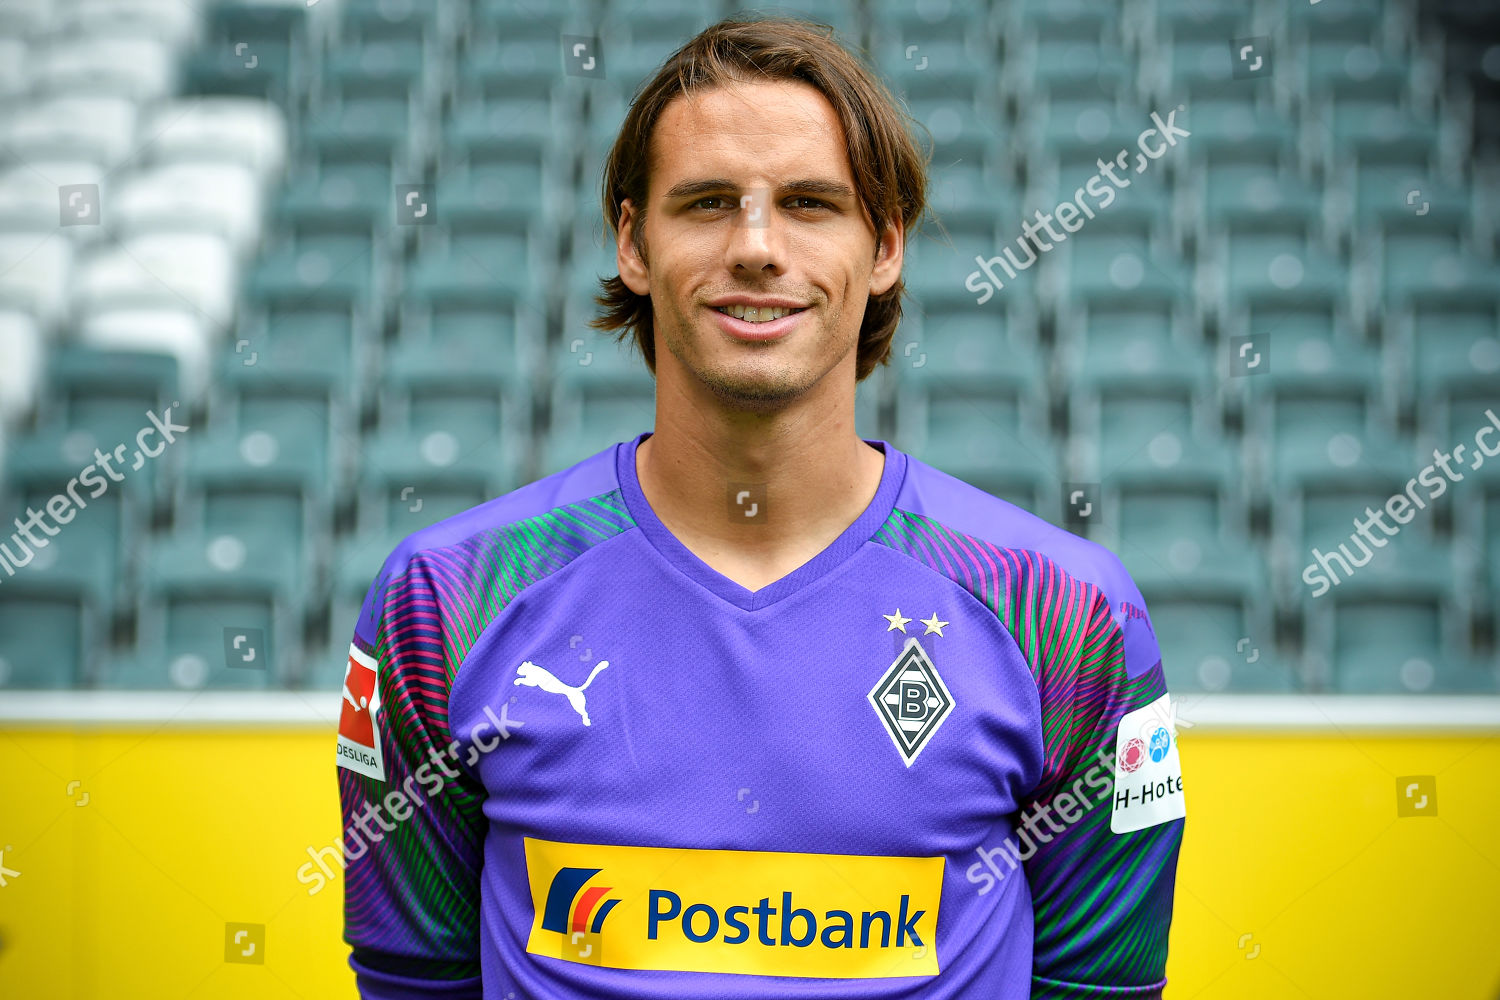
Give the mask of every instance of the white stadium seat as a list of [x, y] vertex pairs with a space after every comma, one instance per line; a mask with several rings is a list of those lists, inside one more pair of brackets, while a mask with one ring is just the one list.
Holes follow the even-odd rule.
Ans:
[[[100, 188], [101, 218], [107, 215], [112, 185], [98, 164], [88, 160], [38, 160], [0, 172], [0, 232], [16, 232], [52, 229], [59, 226], [61, 205], [60, 188], [75, 185], [95, 184]], [[72, 240], [86, 242], [97, 237], [101, 231], [98, 225], [71, 225], [58, 229], [60, 234]]]
[[0, 148], [6, 148], [12, 156], [23, 161], [51, 158], [85, 158], [109, 169], [134, 152], [137, 109], [135, 102], [124, 96], [101, 96], [60, 97], [27, 102], [10, 115], [0, 139]]
[[208, 326], [198, 314], [186, 308], [163, 308], [159, 309], [116, 309], [91, 314], [80, 322], [79, 343], [104, 350], [167, 354], [177, 359], [183, 404], [189, 405], [201, 398], [209, 384], [212, 352], [216, 344]]
[[28, 52], [26, 44], [21, 38], [0, 36], [0, 98], [10, 97], [21, 93], [26, 89]]
[[10, 35], [22, 37], [39, 33], [47, 30], [55, 24], [58, 13], [56, 0], [5, 0], [0, 6], [0, 35]]
[[0, 233], [0, 307], [13, 306], [31, 314], [45, 330], [50, 330], [62, 319], [70, 290], [69, 286], [74, 247], [55, 227], [50, 230], [38, 230]]
[[43, 337], [31, 315], [15, 310], [0, 310], [0, 425], [11, 423], [32, 409], [40, 385], [44, 350]]
[[237, 272], [229, 242], [212, 234], [175, 232], [145, 234], [122, 242], [119, 246], [103, 247], [80, 262], [71, 290], [78, 310], [90, 313], [115, 308], [191, 308], [212, 326], [223, 326], [233, 314]]
[[123, 96], [139, 102], [153, 100], [175, 90], [176, 54], [172, 47], [163, 41], [146, 37], [74, 37], [58, 33], [46, 45], [33, 47], [28, 74], [32, 91], [36, 95], [61, 96], [76, 95]]
[[259, 242], [262, 223], [262, 199], [258, 179], [248, 166], [237, 163], [202, 163], [178, 162], [149, 168], [122, 179], [106, 206], [109, 216], [106, 224], [124, 238], [155, 230], [210, 232], [227, 238], [240, 259]]
[[202, 21], [201, 5], [193, 0], [73, 0], [58, 12], [60, 30], [72, 36], [94, 35], [115, 38], [144, 37], [158, 39], [178, 49], [183, 48], [199, 37]]
[[149, 141], [150, 159], [154, 164], [184, 160], [204, 160], [242, 163], [252, 169], [263, 184], [278, 180], [283, 171], [287, 155], [287, 131], [283, 113], [273, 104], [254, 98], [221, 96], [165, 101], [145, 116], [141, 128], [142, 142]]

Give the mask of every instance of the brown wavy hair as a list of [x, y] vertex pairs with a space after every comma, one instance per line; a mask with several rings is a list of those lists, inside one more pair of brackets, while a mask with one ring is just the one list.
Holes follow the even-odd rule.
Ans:
[[[836, 40], [833, 27], [792, 18], [727, 18], [703, 30], [667, 59], [660, 70], [638, 90], [604, 165], [602, 185], [603, 212], [613, 243], [617, 241], [623, 199], [630, 198], [636, 210], [631, 242], [644, 263], [648, 258], [644, 236], [650, 138], [663, 111], [674, 98], [734, 83], [785, 80], [805, 82], [820, 91], [833, 107], [842, 126], [858, 198], [878, 235], [890, 221], [897, 221], [908, 243], [927, 210], [926, 194], [931, 153], [920, 150], [906, 126], [918, 124], [865, 63]], [[619, 276], [599, 279], [603, 290], [593, 298], [603, 311], [588, 324], [602, 331], [620, 331], [617, 342], [632, 334], [649, 370], [655, 375], [653, 310], [649, 296], [636, 295]], [[885, 294], [869, 296], [857, 347], [856, 382], [865, 379], [878, 364], [888, 363], [892, 339], [901, 319], [905, 281], [901, 276]]]

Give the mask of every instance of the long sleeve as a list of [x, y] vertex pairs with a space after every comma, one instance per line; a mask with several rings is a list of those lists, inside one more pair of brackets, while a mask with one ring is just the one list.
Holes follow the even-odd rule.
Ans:
[[479, 998], [480, 873], [484, 824], [482, 787], [462, 765], [448, 723], [448, 698], [454, 666], [447, 652], [433, 572], [423, 553], [407, 557], [398, 549], [368, 593], [350, 648], [339, 734], [339, 781], [347, 868], [345, 878], [345, 933], [361, 996], [367, 1000], [417, 1000], [421, 998]]
[[1158, 998], [1163, 991], [1177, 858], [1186, 821], [1177, 740], [1157, 646], [1141, 596], [1113, 556], [1098, 550], [1105, 565], [1103, 587], [1079, 581], [1044, 558], [1018, 553], [1017, 578], [1026, 594], [1016, 605], [1012, 629], [1033, 667], [1042, 709], [1045, 757], [1042, 779], [1020, 812], [1019, 851], [1033, 896], [1035, 931], [1032, 998]]

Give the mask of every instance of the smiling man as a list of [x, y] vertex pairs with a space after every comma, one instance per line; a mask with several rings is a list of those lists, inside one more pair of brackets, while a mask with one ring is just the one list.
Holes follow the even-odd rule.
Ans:
[[657, 382], [656, 425], [569, 468], [410, 536], [390, 557], [356, 627], [350, 658], [351, 699], [341, 725], [339, 771], [349, 852], [345, 933], [364, 997], [883, 998], [1160, 997], [1185, 808], [1177, 744], [1156, 641], [1140, 595], [1113, 555], [853, 429], [855, 385], [886, 359], [901, 313], [903, 250], [925, 209], [926, 166], [891, 95], [830, 35], [798, 20], [721, 21], [683, 46], [636, 97], [604, 169], [604, 212], [617, 240], [618, 277], [605, 280], [597, 327], [633, 337]]

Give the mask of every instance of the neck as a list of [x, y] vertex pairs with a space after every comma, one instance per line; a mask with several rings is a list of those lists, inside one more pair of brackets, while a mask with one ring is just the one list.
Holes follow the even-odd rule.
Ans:
[[[835, 412], [815, 415], [795, 408], [769, 415], [675, 407], [657, 411], [656, 430], [637, 447], [637, 472], [642, 490], [658, 518], [690, 548], [697, 544], [770, 561], [828, 544], [862, 513], [873, 499], [884, 468], [885, 455], [855, 434], [852, 404]], [[760, 505], [748, 516], [752, 503]]]

